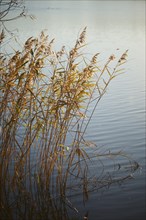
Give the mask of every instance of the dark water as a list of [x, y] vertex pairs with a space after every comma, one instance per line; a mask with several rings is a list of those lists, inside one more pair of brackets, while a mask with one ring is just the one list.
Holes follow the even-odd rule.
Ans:
[[[100, 147], [100, 152], [104, 152], [109, 150], [113, 152], [122, 150], [130, 157], [139, 163], [140, 167], [134, 174], [134, 178], [126, 180], [120, 184], [114, 184], [107, 188], [98, 191], [90, 192], [89, 199], [84, 206], [81, 195], [72, 196], [71, 200], [82, 215], [89, 211], [89, 219], [94, 220], [98, 219], [103, 220], [141, 220], [145, 219], [145, 172], [145, 10], [145, 1], [53, 1], [27, 1], [28, 11], [36, 16], [36, 20], [32, 21], [21, 19], [9, 23], [9, 28], [14, 29], [17, 27], [19, 31], [18, 34], [20, 42], [24, 42], [29, 36], [37, 36], [42, 29], [48, 29], [45, 31], [49, 34], [50, 39], [55, 37], [56, 41], [56, 48], [60, 48], [64, 43], [69, 48], [72, 46], [80, 31], [87, 25], [87, 31], [88, 53], [93, 54], [97, 52], [101, 52], [101, 61], [107, 58], [113, 53], [122, 53], [129, 48], [128, 57], [128, 61], [125, 67], [125, 74], [121, 75], [113, 81], [104, 97], [100, 102], [86, 133], [86, 139], [93, 141], [96, 145]], [[111, 165], [105, 157], [105, 168], [107, 173]], [[93, 170], [98, 172], [98, 166], [93, 166]]]

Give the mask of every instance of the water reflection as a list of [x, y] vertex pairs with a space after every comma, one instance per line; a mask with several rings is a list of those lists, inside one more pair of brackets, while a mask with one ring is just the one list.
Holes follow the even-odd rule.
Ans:
[[[78, 2], [55, 1], [43, 3], [39, 2], [33, 4], [29, 0], [28, 4], [31, 12], [38, 18], [34, 21], [20, 20], [8, 23], [8, 28], [12, 29], [19, 28], [19, 39], [22, 44], [28, 37], [33, 35], [37, 36], [42, 29], [47, 29], [50, 39], [55, 37], [57, 43], [57, 48], [67, 43], [69, 49], [82, 27], [88, 26], [88, 34], [87, 38], [89, 42], [90, 54], [98, 50], [101, 54], [103, 60], [112, 52], [119, 48], [119, 51], [129, 49], [129, 59], [126, 74], [120, 77], [111, 86], [106, 96], [97, 111], [88, 130], [86, 137], [90, 140], [94, 141], [97, 145], [103, 145], [112, 151], [123, 149], [129, 154], [138, 162], [143, 169], [141, 173], [137, 172], [134, 174], [135, 179], [122, 184], [121, 188], [113, 187], [109, 184], [110, 188], [97, 203], [98, 194], [92, 193], [89, 197], [89, 202], [86, 203], [86, 209], [89, 210], [89, 217], [92, 219], [97, 219], [97, 215], [101, 219], [133, 219], [133, 216], [138, 216], [138, 218], [144, 219], [144, 212], [145, 206], [144, 195], [145, 151], [144, 117], [145, 87], [145, 36], [144, 1], [88, 1]], [[67, 214], [66, 207], [58, 208], [57, 209], [53, 199], [52, 204], [53, 213], [58, 213], [58, 218], [70, 218]], [[83, 217], [86, 212], [85, 208], [81, 205], [82, 200], [81, 196], [76, 194], [76, 196], [71, 203], [80, 208]], [[104, 166], [107, 173], [114, 168], [106, 157]], [[117, 161], [114, 172], [123, 170], [127, 172], [125, 164], [120, 165]], [[94, 176], [99, 165], [93, 160], [90, 172]], [[76, 185], [80, 195], [81, 189]], [[105, 179], [108, 183], [110, 176]], [[108, 217], [104, 213], [107, 209]], [[73, 195], [76, 191], [71, 191]], [[117, 208], [117, 212], [112, 211]], [[95, 189], [92, 185], [91, 189]]]

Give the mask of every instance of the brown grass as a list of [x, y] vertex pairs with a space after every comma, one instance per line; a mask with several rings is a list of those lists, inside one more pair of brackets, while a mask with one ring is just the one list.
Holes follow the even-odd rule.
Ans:
[[[82, 190], [85, 197], [88, 197], [88, 189], [87, 185], [88, 173], [88, 165], [87, 160], [90, 160], [87, 149], [90, 144], [84, 140], [84, 135], [94, 112], [99, 102], [105, 93], [110, 83], [117, 75], [122, 73], [121, 65], [126, 62], [127, 50], [117, 60], [113, 54], [108, 59], [103, 67], [99, 67], [98, 53], [93, 56], [91, 60], [87, 60], [83, 53], [83, 49], [86, 45], [85, 43], [86, 27], [77, 40], [74, 47], [68, 52], [64, 46], [56, 53], [53, 48], [54, 40], [49, 41], [47, 36], [42, 32], [39, 38], [29, 38], [25, 43], [22, 51], [15, 51], [12, 57], [7, 54], [1, 53], [0, 60], [1, 65], [0, 84], [0, 146], [0, 177], [1, 219], [69, 219], [66, 215], [66, 206], [69, 206], [66, 201], [66, 195], [69, 179], [75, 171], [75, 176], [83, 178], [82, 185]], [[57, 213], [61, 213], [59, 208], [60, 201], [63, 201], [62, 205], [63, 217], [59, 217]], [[0, 38], [1, 44], [4, 40], [4, 34], [2, 31]], [[69, 136], [70, 144], [66, 143]], [[53, 201], [57, 197], [57, 204]], [[92, 110], [89, 111], [90, 106], [93, 106]], [[82, 167], [80, 162], [82, 160]]]

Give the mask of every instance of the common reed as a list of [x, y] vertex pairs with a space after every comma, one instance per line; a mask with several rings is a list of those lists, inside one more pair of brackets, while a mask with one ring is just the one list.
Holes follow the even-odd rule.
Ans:
[[[108, 58], [103, 67], [99, 67], [99, 53], [95, 54], [90, 60], [87, 60], [83, 52], [85, 45], [86, 29], [85, 27], [76, 42], [74, 47], [68, 52], [64, 46], [57, 52], [53, 49], [54, 39], [50, 41], [43, 31], [38, 38], [30, 37], [24, 44], [22, 51], [14, 51], [13, 55], [1, 53], [0, 58], [0, 156], [0, 196], [1, 200], [0, 205], [1, 210], [0, 219], [69, 219], [66, 213], [66, 207], [70, 207], [76, 211], [72, 204], [67, 199], [67, 190], [69, 187], [69, 179], [73, 177], [81, 179], [81, 187], [84, 197], [88, 198], [88, 162], [91, 159], [87, 150], [90, 145], [84, 138], [85, 133], [95, 110], [99, 102], [105, 93], [109, 85], [113, 79], [123, 72], [121, 66], [126, 62], [127, 50], [117, 59], [113, 54]], [[2, 32], [0, 38], [1, 45], [4, 40], [4, 33]], [[57, 213], [62, 213], [61, 216]]]

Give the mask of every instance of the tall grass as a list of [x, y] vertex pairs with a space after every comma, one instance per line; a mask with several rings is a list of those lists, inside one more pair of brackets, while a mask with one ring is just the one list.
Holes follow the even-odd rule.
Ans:
[[[30, 37], [24, 44], [22, 51], [15, 51], [12, 56], [5, 53], [1, 53], [0, 60], [0, 127], [0, 184], [1, 212], [0, 217], [3, 219], [67, 219], [65, 212], [66, 206], [71, 206], [67, 200], [66, 194], [70, 176], [79, 177], [82, 181], [82, 190], [85, 196], [87, 196], [88, 162], [90, 159], [87, 149], [91, 144], [84, 139], [84, 135], [94, 112], [99, 102], [105, 93], [112, 80], [124, 70], [120, 67], [126, 62], [127, 50], [118, 59], [112, 54], [101, 68], [99, 65], [99, 53], [95, 54], [90, 60], [85, 57], [83, 50], [86, 45], [85, 41], [86, 31], [86, 27], [76, 41], [74, 47], [68, 52], [64, 46], [57, 52], [53, 49], [54, 40], [49, 41], [47, 36], [42, 32], [39, 38]], [[63, 218], [56, 213], [61, 213], [59, 206], [60, 202], [62, 203]], [[4, 36], [1, 32], [1, 45], [4, 40]], [[54, 203], [54, 198], [57, 198], [57, 203]]]

